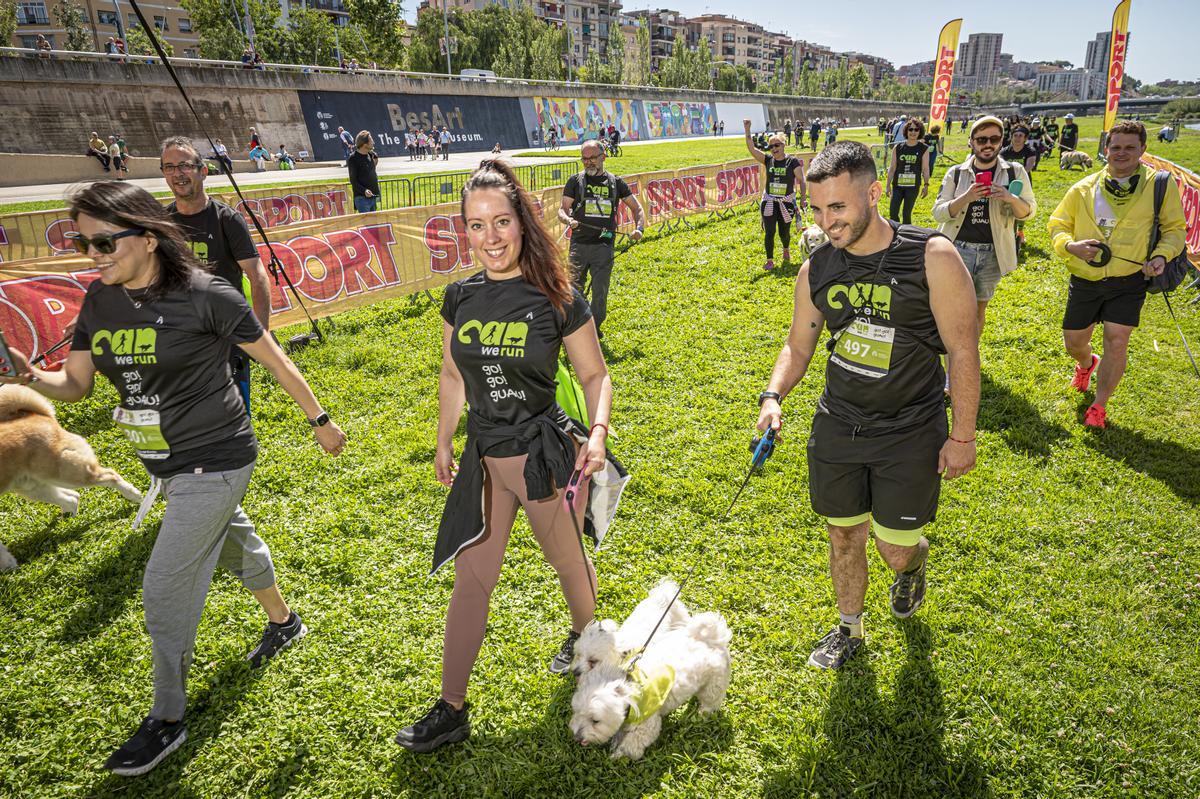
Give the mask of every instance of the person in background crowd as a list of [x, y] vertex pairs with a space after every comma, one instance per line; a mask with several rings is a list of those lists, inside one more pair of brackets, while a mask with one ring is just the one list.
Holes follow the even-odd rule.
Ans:
[[826, 131], [826, 141], [825, 146], [827, 147], [835, 143], [836, 143], [838, 135], [838, 126], [836, 120], [830, 119], [827, 125]]
[[43, 34], [38, 33], [36, 37], [35, 45], [38, 55], [42, 58], [51, 58], [52, 46]]
[[1065, 121], [1062, 129], [1060, 141], [1060, 153], [1077, 149], [1078, 145], [1078, 125], [1075, 123], [1073, 114], [1069, 113], [1065, 116]]
[[904, 136], [903, 131], [904, 127], [907, 122], [907, 115], [901, 115], [893, 124], [890, 134], [890, 141], [893, 146], [897, 145], [904, 140]]
[[344, 155], [343, 154], [344, 161], [349, 158], [355, 149], [354, 136], [343, 127], [339, 126], [337, 132], [339, 142], [342, 147]]
[[374, 141], [369, 131], [363, 130], [356, 136], [356, 150], [347, 160], [348, 173], [354, 197], [354, 207], [359, 214], [377, 210], [380, 191], [376, 169], [379, 157], [374, 151]]
[[127, 173], [128, 161], [129, 157], [127, 145], [123, 135], [117, 134], [117, 143], [125, 170]]
[[785, 262], [790, 262], [790, 242], [791, 226], [794, 222], [798, 228], [801, 223], [800, 212], [807, 204], [802, 162], [794, 156], [787, 155], [785, 141], [781, 135], [775, 134], [770, 137], [767, 144], [768, 152], [764, 152], [752, 143], [750, 135], [751, 120], [744, 118], [745, 142], [748, 151], [754, 159], [764, 166], [764, 188], [760, 204], [760, 213], [764, 234], [765, 262], [762, 267], [768, 271], [775, 268], [774, 255], [775, 236], [777, 230], [783, 247], [782, 257]]
[[443, 160], [448, 160], [451, 142], [451, 135], [446, 126], [443, 126], [439, 134], [439, 144], [441, 148], [442, 156]]
[[583, 171], [568, 178], [565, 185], [558, 214], [559, 221], [570, 228], [569, 260], [575, 286], [582, 295], [589, 275], [591, 279], [591, 311], [598, 337], [602, 338], [614, 257], [614, 247], [619, 204], [623, 203], [633, 215], [636, 227], [629, 237], [636, 242], [642, 238], [645, 224], [642, 206], [623, 179], [606, 170], [604, 148], [597, 139], [585, 142], [581, 147]]
[[1046, 145], [1046, 151], [1052, 154], [1054, 149], [1058, 144], [1060, 132], [1060, 128], [1056, 117], [1051, 116], [1044, 122], [1044, 141]]
[[491, 152], [495, 155], [499, 155], [502, 151], [500, 142], [497, 141], [494, 145]]
[[410, 161], [416, 160], [416, 153], [417, 147], [415, 134], [410, 130], [405, 133], [405, 144], [409, 157]]
[[819, 119], [814, 118], [810, 125], [809, 131], [810, 149], [816, 151], [821, 128]]
[[[250, 302], [259, 325], [265, 330], [270, 330], [271, 282], [252, 238], [245, 218], [231, 207], [207, 195], [204, 184], [209, 171], [191, 140], [182, 136], [173, 136], [161, 143], [160, 169], [175, 200], [166, 207], [173, 222], [178, 225], [194, 256], [208, 271], [231, 285]], [[231, 350], [230, 371], [248, 414], [251, 408], [249, 359], [238, 348]]]
[[249, 132], [249, 142], [248, 149], [252, 149], [261, 145], [261, 139], [255, 127], [250, 127]]
[[1011, 130], [1011, 143], [1000, 151], [1000, 157], [1011, 163], [1019, 164], [1025, 167], [1027, 173], [1031, 173], [1036, 165], [1038, 155], [1034, 149], [1029, 143], [1030, 137], [1030, 130], [1022, 124], [1018, 124]]
[[783, 128], [783, 133], [786, 143], [790, 146], [792, 142], [792, 122], [790, 118], [785, 120]]
[[[71, 196], [67, 208], [76, 228], [65, 237], [96, 263], [100, 277], [89, 284], [74, 331], [70, 353], [61, 371], [31, 370], [23, 353], [13, 352], [18, 378], [0, 377], [0, 383], [28, 383], [43, 396], [62, 402], [77, 402], [92, 392], [97, 371], [116, 387], [120, 403], [114, 414], [154, 481], [151, 498], [160, 484], [167, 501], [141, 584], [146, 629], [150, 637], [155, 701], [135, 733], [108, 758], [104, 768], [128, 778], [149, 772], [186, 741], [187, 680], [199, 624], [216, 566], [231, 571], [264, 609], [269, 619], [259, 643], [245, 658], [257, 669], [306, 635], [307, 629], [279, 591], [270, 551], [241, 506], [258, 454], [258, 443], [228, 371], [229, 350], [236, 345], [264, 366], [305, 414], [322, 449], [335, 455], [343, 451], [345, 436], [321, 406], [298, 370], [257, 322], [245, 300], [224, 281], [202, 271], [164, 207], [145, 190], [129, 184], [102, 180]], [[134, 367], [128, 364], [117, 339], [136, 341], [140, 357]]]
[[233, 164], [232, 160], [228, 154], [228, 149], [221, 139], [215, 139], [215, 158], [224, 164], [228, 172], [233, 173]]
[[892, 156], [889, 160], [886, 188], [887, 195], [890, 199], [889, 216], [892, 221], [899, 222], [903, 213], [903, 224], [912, 225], [912, 211], [918, 196], [924, 198], [927, 193], [930, 177], [930, 156], [929, 147], [921, 139], [924, 133], [923, 123], [914, 117], [904, 127], [905, 141], [894, 147]]
[[104, 140], [100, 137], [96, 131], [92, 131], [88, 144], [87, 155], [94, 157], [101, 163], [104, 171], [111, 172], [111, 158], [109, 154], [108, 147]]
[[109, 55], [114, 55], [118, 54], [118, 50], [114, 36], [109, 36], [105, 44], [105, 53]]
[[286, 150], [286, 146], [280, 144], [280, 149], [276, 155], [276, 159], [278, 163], [278, 168], [282, 170], [293, 170], [295, 167], [295, 158]]
[[[454, 586], [446, 616], [440, 696], [428, 713], [396, 735], [397, 744], [423, 754], [470, 736], [468, 683], [486, 632], [490, 597], [498, 581], [518, 509], [524, 509], [535, 539], [557, 575], [570, 615], [570, 631], [549, 664], [552, 674], [566, 674], [573, 657], [575, 641], [594, 615], [596, 576], [575, 532], [585, 507], [599, 530], [608, 523], [595, 517], [600, 503], [587, 504], [590, 484], [585, 482], [571, 514], [562, 497], [573, 470], [585, 477], [604, 471], [606, 479], [623, 471], [610, 460], [606, 448], [611, 406], [611, 382], [588, 305], [579, 291], [573, 289], [551, 234], [545, 229], [540, 211], [503, 160], [489, 159], [472, 175], [463, 189], [460, 212], [474, 259], [484, 270], [447, 287], [443, 304], [443, 344], [435, 466], [437, 480], [450, 488], [435, 544], [434, 569], [454, 560]], [[568, 417], [555, 400], [559, 353], [564, 347], [581, 385], [591, 429]], [[501, 347], [497, 355], [481, 340], [480, 325], [520, 327], [520, 346]], [[465, 404], [468, 408], [466, 444], [456, 465], [453, 440]], [[499, 375], [506, 390], [494, 390]]]
[[248, 153], [248, 157], [255, 164], [256, 172], [261, 172], [266, 171], [266, 166], [267, 162], [272, 161], [273, 157], [269, 151], [260, 144], [256, 144]]
[[1176, 137], [1175, 129], [1168, 123], [1161, 128], [1157, 136], [1159, 142], [1172, 143], [1175, 141]]
[[108, 138], [107, 150], [114, 170], [120, 173], [128, 173], [128, 169], [122, 158], [120, 146], [117, 142], [116, 137], [110, 135]]
[[967, 130], [968, 122], [968, 116], [963, 116], [965, 117], [961, 120], [960, 127], [960, 132], [964, 132]]
[[243, 69], [254, 69], [254, 55], [252, 52], [250, 47], [245, 47], [240, 59]]
[[262, 70], [265, 71], [266, 67], [263, 58], [259, 52], [255, 51], [253, 55], [253, 67], [258, 70]]
[[[1162, 274], [1167, 263], [1185, 248], [1186, 221], [1180, 195], [1169, 179], [1159, 218], [1159, 239], [1153, 251], [1149, 250], [1153, 226], [1155, 169], [1140, 163], [1146, 149], [1146, 130], [1141, 122], [1120, 121], [1108, 133], [1106, 168], [1081, 179], [1067, 191], [1051, 216], [1048, 227], [1055, 252], [1064, 259], [1071, 274], [1063, 323], [1064, 346], [1076, 364], [1071, 386], [1079, 392], [1088, 392], [1093, 374], [1097, 374], [1095, 396], [1084, 417], [1084, 426], [1105, 429], [1108, 403], [1127, 368], [1129, 338], [1140, 321], [1140, 312], [1147, 294], [1147, 279]], [[1102, 326], [1104, 350], [1103, 361], [1091, 348], [1092, 335], [1097, 323]], [[1109, 249], [1112, 258], [1102, 266], [1094, 264], [1103, 247]]]
[[925, 144], [929, 147], [929, 158], [930, 174], [934, 172], [941, 148], [941, 125], [936, 123], [930, 127], [923, 140]]
[[[953, 242], [973, 281], [976, 295], [978, 331], [982, 334], [986, 319], [986, 309], [1002, 276], [1013, 271], [1017, 265], [1015, 221], [1032, 219], [1038, 207], [1024, 165], [1007, 163], [999, 155], [1002, 138], [1002, 122], [994, 116], [983, 116], [973, 124], [970, 131], [971, 154], [964, 163], [951, 167], [944, 176], [938, 196], [933, 207], [933, 217], [939, 224], [937, 229]], [[1008, 189], [1016, 181], [1020, 181], [1020, 194], [1015, 194]], [[989, 182], [982, 182], [978, 176], [988, 172]]]
[[722, 137], [723, 135], [725, 125], [723, 120], [722, 119], [719, 123], [719, 133]]

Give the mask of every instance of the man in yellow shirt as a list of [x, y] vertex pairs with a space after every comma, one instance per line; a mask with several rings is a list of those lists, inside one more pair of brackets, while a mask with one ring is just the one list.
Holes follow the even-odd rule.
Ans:
[[[1126, 121], [1114, 125], [1108, 138], [1107, 169], [1084, 178], [1070, 188], [1053, 213], [1048, 226], [1055, 251], [1066, 260], [1071, 276], [1063, 326], [1065, 349], [1077, 361], [1072, 387], [1082, 392], [1088, 390], [1093, 372], [1098, 372], [1094, 402], [1086, 411], [1084, 425], [1097, 428], [1106, 427], [1106, 406], [1126, 369], [1128, 341], [1139, 322], [1148, 279], [1163, 272], [1166, 262], [1181, 252], [1185, 244], [1186, 224], [1179, 193], [1169, 185], [1159, 215], [1160, 238], [1152, 253], [1149, 248], [1153, 224], [1155, 171], [1139, 161], [1146, 150], [1146, 131], [1142, 122]], [[1104, 361], [1092, 352], [1091, 339], [1097, 321], [1103, 325]], [[1105, 260], [1105, 250], [1112, 256], [1101, 266], [1093, 265]]]

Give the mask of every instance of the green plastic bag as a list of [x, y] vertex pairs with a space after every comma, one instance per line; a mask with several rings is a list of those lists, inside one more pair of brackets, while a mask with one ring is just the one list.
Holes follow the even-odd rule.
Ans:
[[566, 363], [560, 360], [558, 366], [556, 377], [557, 386], [556, 391], [556, 401], [571, 418], [582, 424], [585, 428], [590, 427], [584, 393], [581, 385], [575, 377]]

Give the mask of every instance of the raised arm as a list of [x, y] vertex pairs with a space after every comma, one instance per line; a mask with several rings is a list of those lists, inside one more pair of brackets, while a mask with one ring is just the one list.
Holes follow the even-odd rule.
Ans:
[[743, 120], [744, 132], [744, 138], [747, 149], [750, 155], [760, 163], [765, 163], [765, 154], [754, 145], [751, 136], [751, 122], [748, 118]]

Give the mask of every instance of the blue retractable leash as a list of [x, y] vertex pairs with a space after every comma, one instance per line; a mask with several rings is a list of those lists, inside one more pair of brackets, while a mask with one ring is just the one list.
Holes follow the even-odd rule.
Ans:
[[[753, 453], [751, 463], [746, 475], [725, 512], [718, 520], [718, 524], [724, 524], [728, 519], [741, 494], [756, 471], [763, 467], [775, 450], [777, 442], [777, 430], [769, 427], [765, 435], [753, 437], [748, 449]], [[637, 649], [626, 670], [631, 671], [644, 652], [655, 634], [669, 613], [670, 608], [678, 598], [689, 581], [701, 559], [697, 558], [679, 583], [678, 588], [644, 643]]]

